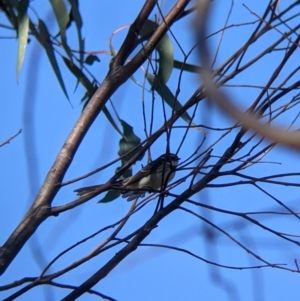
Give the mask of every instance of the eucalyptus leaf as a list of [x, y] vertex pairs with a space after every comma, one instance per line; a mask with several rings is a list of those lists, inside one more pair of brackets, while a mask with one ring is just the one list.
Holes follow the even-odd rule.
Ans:
[[63, 0], [49, 0], [51, 4], [57, 21], [59, 28], [61, 38], [61, 42], [63, 46], [63, 47], [71, 60], [72, 60], [72, 54], [70, 48], [67, 43], [66, 30], [70, 20], [70, 18]]
[[29, 23], [29, 19], [27, 15], [27, 9], [29, 4], [29, 0], [20, 0], [18, 6], [18, 19], [17, 17], [18, 23], [18, 47], [17, 64], [16, 73], [17, 77], [18, 77], [25, 55], [27, 45], [28, 37]]
[[76, 25], [77, 34], [78, 38], [79, 52], [79, 59], [80, 67], [84, 66], [83, 65], [84, 55], [84, 40], [82, 37], [81, 29], [83, 24], [79, 8], [79, 5], [78, 0], [68, 0], [71, 5], [70, 18], [72, 18], [74, 21]]
[[[118, 156], [122, 156], [134, 148], [138, 146], [139, 146], [136, 150], [131, 153], [125, 157], [122, 161], [122, 165], [126, 164], [136, 153], [140, 151], [141, 146], [138, 145], [140, 145], [141, 139], [137, 136], [134, 134], [133, 127], [131, 126], [123, 120], [120, 119], [120, 122], [123, 128], [123, 136], [120, 140], [119, 143], [119, 147]], [[138, 158], [137, 161], [141, 161], [144, 155], [144, 154]]]
[[54, 52], [51, 41], [50, 37], [49, 32], [45, 24], [42, 20], [39, 20], [39, 33], [40, 34], [36, 33], [37, 38], [41, 44], [45, 49], [51, 65], [57, 78], [60, 85], [67, 99], [69, 99], [60, 71]]
[[[147, 79], [152, 86], [154, 90], [158, 93], [171, 108], [171, 109], [175, 111], [179, 111], [182, 107], [181, 103], [177, 100], [166, 84], [161, 83], [156, 80], [154, 75], [148, 73], [147, 75]], [[196, 126], [192, 121], [192, 119], [187, 112], [184, 112], [181, 116], [187, 123]]]
[[84, 62], [89, 65], [92, 65], [96, 62], [100, 62], [100, 59], [95, 55], [90, 54], [90, 55], [87, 56]]
[[[82, 99], [87, 99], [87, 100], [84, 105], [84, 109], [90, 99], [96, 91], [97, 89], [90, 81], [86, 75], [83, 72], [76, 64], [65, 57], [63, 57], [63, 59], [66, 65], [69, 69], [75, 76], [78, 80], [85, 88], [87, 91], [83, 97]], [[106, 117], [114, 128], [117, 130], [120, 135], [122, 135], [122, 133], [106, 106], [103, 108], [103, 112]]]
[[[173, 70], [174, 60], [174, 53], [172, 44], [171, 40], [168, 35], [166, 33], [157, 46], [156, 49], [159, 55], [158, 64], [158, 69], [157, 76], [160, 81], [160, 82], [167, 83], [170, 77]], [[149, 33], [150, 34], [155, 31], [155, 30], [158, 26], [158, 24], [151, 20], [146, 20], [146, 21], [143, 27], [140, 32], [140, 34], [141, 38], [145, 37], [149, 37]]]
[[106, 194], [102, 199], [97, 202], [100, 203], [107, 203], [113, 201], [119, 197], [121, 193], [116, 190], [111, 190], [106, 193]]
[[187, 62], [183, 62], [176, 60], [174, 60], [174, 68], [181, 70], [188, 71], [186, 72], [191, 72], [197, 74], [199, 74], [201, 71], [201, 67], [199, 66], [194, 65], [186, 63]]

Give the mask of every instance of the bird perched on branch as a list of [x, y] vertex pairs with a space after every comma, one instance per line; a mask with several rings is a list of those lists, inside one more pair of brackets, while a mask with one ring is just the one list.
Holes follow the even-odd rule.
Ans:
[[[128, 202], [144, 195], [147, 191], [151, 192], [159, 189], [168, 183], [174, 178], [176, 167], [180, 158], [175, 154], [170, 153], [168, 154], [164, 154], [159, 157], [151, 162], [134, 175], [123, 180], [117, 182], [113, 184], [113, 189], [119, 190], [123, 198], [127, 198]], [[79, 196], [83, 196], [94, 191], [100, 185], [85, 187], [75, 190]]]

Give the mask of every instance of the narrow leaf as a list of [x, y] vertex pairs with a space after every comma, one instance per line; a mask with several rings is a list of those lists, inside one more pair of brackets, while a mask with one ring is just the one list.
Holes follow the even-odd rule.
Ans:
[[[154, 75], [148, 73], [147, 75], [147, 79], [152, 86], [155, 91], [161, 96], [172, 109], [172, 110], [176, 111], [181, 110], [182, 106], [179, 101], [175, 98], [173, 94], [167, 86], [166, 84], [160, 83], [156, 80]], [[194, 126], [196, 125], [193, 123], [191, 118], [187, 112], [184, 112], [181, 117], [188, 123]]]
[[90, 81], [78, 66], [72, 61], [65, 57], [63, 57], [63, 61], [64, 61], [66, 65], [73, 74], [78, 80], [86, 89], [88, 91], [91, 93], [95, 93], [95, 89]]
[[199, 66], [194, 65], [186, 63], [187, 62], [183, 62], [175, 60], [174, 61], [174, 68], [181, 70], [198, 74], [201, 72], [201, 67]]
[[[57, 78], [60, 85], [67, 99], [69, 99], [60, 71], [54, 52], [50, 38], [50, 36], [47, 28], [45, 24], [42, 20], [39, 20], [39, 33], [35, 32], [35, 34], [37, 38], [41, 44], [45, 49], [51, 65]], [[31, 30], [35, 27], [31, 26]]]
[[104, 106], [103, 111], [104, 114], [114, 128], [121, 136], [122, 134], [122, 133], [117, 124], [114, 120], [112, 116], [108, 110], [106, 106]]
[[79, 8], [79, 5], [78, 0], [69, 0], [69, 2], [71, 5], [71, 10], [70, 14], [76, 25], [78, 39], [79, 51], [79, 63], [81, 68], [83, 66], [84, 56], [84, 40], [82, 37], [81, 28], [82, 30], [82, 24], [83, 24]]
[[54, 13], [59, 27], [61, 39], [61, 42], [66, 52], [71, 60], [72, 60], [72, 56], [71, 51], [67, 43], [66, 33], [66, 29], [68, 25], [70, 18], [64, 3], [63, 0], [49, 0], [53, 8]]
[[[76, 65], [66, 57], [62, 57], [65, 63], [69, 69], [75, 76], [79, 82], [83, 85], [88, 92], [88, 97], [86, 93], [84, 97], [85, 98], [88, 98], [88, 100], [85, 104], [84, 108], [85, 107], [89, 100], [98, 88], [93, 86], [93, 85], [87, 77], [77, 65]], [[106, 106], [103, 108], [103, 112], [106, 117], [114, 128], [122, 135], [122, 133], [118, 126], [111, 115]]]
[[[168, 35], [166, 33], [157, 46], [156, 49], [159, 55], [158, 66], [158, 71], [157, 76], [160, 82], [167, 83], [170, 77], [173, 70], [174, 60], [174, 53], [172, 44], [170, 39]], [[150, 20], [146, 20], [146, 21], [140, 33], [141, 38], [145, 37], [149, 37], [149, 33], [150, 34], [159, 26], [154, 21]]]
[[[131, 126], [123, 120], [120, 119], [121, 124], [123, 128], [123, 138], [120, 139], [119, 143], [119, 147], [118, 156], [122, 156], [131, 150], [139, 145], [140, 145], [141, 139], [137, 136], [134, 134], [133, 127]], [[140, 146], [133, 152], [129, 155], [128, 155], [123, 159], [122, 160], [122, 166], [133, 157], [136, 153], [140, 151], [141, 146]], [[144, 155], [144, 154], [139, 158], [138, 157], [137, 161], [141, 161]]]
[[27, 14], [27, 9], [29, 4], [29, 0], [21, 0], [19, 1], [18, 10], [18, 48], [17, 63], [16, 72], [17, 78], [18, 78], [21, 67], [22, 66], [25, 55], [27, 44], [28, 38], [29, 20]]
[[17, 29], [18, 23], [17, 17], [14, 10], [14, 7], [18, 7], [18, 1], [16, 0], [7, 0], [7, 2], [6, 3], [2, 5], [1, 10], [3, 10], [6, 15], [6, 16], [12, 25], [14, 29]]

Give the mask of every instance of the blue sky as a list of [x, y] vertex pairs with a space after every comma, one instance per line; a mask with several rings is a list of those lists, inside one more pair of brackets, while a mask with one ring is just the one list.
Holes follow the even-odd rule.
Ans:
[[[70, 99], [65, 98], [44, 52], [33, 38], [28, 46], [24, 63], [18, 81], [16, 75], [17, 39], [1, 39], [0, 51], [2, 61], [0, 70], [1, 84], [0, 120], [1, 124], [0, 143], [22, 129], [22, 133], [9, 144], [1, 147], [1, 165], [0, 218], [1, 224], [0, 241], [2, 245], [27, 211], [54, 160], [82, 110], [80, 101], [85, 91], [80, 85], [74, 93], [76, 81], [57, 56]], [[184, 253], [166, 249], [144, 246], [135, 251], [102, 281], [95, 286], [95, 290], [119, 300], [250, 300], [281, 300], [296, 297], [299, 278], [298, 274], [274, 268], [242, 270], [235, 270], [215, 267]], [[97, 204], [100, 196], [78, 207], [46, 220], [38, 229], [0, 279], [0, 286], [28, 276], [38, 276], [43, 268], [58, 254], [71, 245], [102, 228], [119, 220], [128, 212], [131, 204], [120, 198], [108, 204]], [[262, 264], [219, 232], [214, 231], [208, 237], [208, 225], [186, 212], [178, 210], [163, 220], [144, 242], [171, 245], [188, 250], [208, 260], [229, 266], [246, 267]], [[294, 268], [293, 264], [299, 253], [298, 247], [269, 234], [252, 224], [234, 217], [187, 205], [185, 206], [214, 223], [271, 263], [282, 263]], [[109, 51], [108, 39], [115, 30], [132, 22], [141, 8], [143, 1], [130, 0], [130, 9], [126, 8], [123, 1], [117, 0], [110, 2], [91, 1], [80, 5], [83, 21], [83, 33], [86, 51]], [[64, 180], [76, 178], [117, 158], [119, 136], [101, 113], [83, 141]], [[194, 196], [193, 200], [224, 209], [244, 212], [268, 210], [282, 210], [276, 202], [249, 185], [224, 188], [209, 188]], [[129, 80], [111, 98], [122, 119], [133, 125], [136, 134], [143, 140], [145, 136], [143, 129], [142, 108], [142, 89]], [[274, 173], [297, 172], [299, 155], [282, 147], [277, 147], [264, 160], [275, 164], [262, 164], [251, 167], [247, 173], [260, 176]], [[117, 247], [94, 258], [81, 267], [61, 277], [57, 281], [67, 284], [79, 285], [110, 259], [121, 247]], [[54, 200], [53, 207], [75, 200], [74, 188], [104, 182], [113, 175], [118, 163], [102, 172], [82, 181], [63, 187]], [[111, 233], [113, 229], [102, 233], [64, 256], [50, 268], [50, 272], [54, 272], [87, 255]], [[226, 32], [216, 65], [220, 64], [249, 38], [250, 27], [237, 27], [232, 38]], [[236, 1], [229, 25], [256, 20], [242, 4], [244, 3], [260, 16], [267, 1]], [[217, 108], [202, 103], [197, 112], [196, 121], [220, 127], [231, 126], [233, 121], [219, 112]], [[256, 219], [278, 231], [299, 234], [299, 221], [288, 216], [279, 216], [258, 215]], [[263, 184], [262, 186], [295, 211], [299, 206], [299, 188]], [[236, 78], [234, 83], [246, 83], [264, 85], [269, 75], [268, 70], [278, 58], [272, 55], [264, 61], [265, 70], [254, 66], [245, 77]], [[68, 290], [46, 287], [37, 287], [17, 300], [58, 300], [67, 295]], [[119, 235], [121, 237], [140, 227], [153, 213], [157, 202], [153, 201], [131, 218]], [[187, 52], [194, 43], [194, 34], [192, 26], [189, 22], [182, 21], [174, 26], [174, 32]], [[244, 108], [253, 102], [260, 90], [227, 88], [227, 92]], [[220, 5], [215, 5], [209, 31], [213, 32], [223, 26], [229, 7], [229, 2], [221, 1]], [[35, 2], [31, 5], [55, 34], [57, 30], [48, 1]], [[190, 131], [187, 139], [179, 153], [179, 157], [186, 159], [203, 139], [203, 132]], [[183, 103], [191, 96], [198, 84], [199, 79], [197, 75], [184, 74], [179, 100]], [[106, 74], [111, 56], [99, 55], [100, 62], [90, 69], [101, 83]], [[173, 131], [171, 139], [171, 151], [176, 152], [185, 131], [178, 129]], [[165, 151], [165, 137], [161, 137], [151, 148], [153, 159]], [[219, 156], [233, 138], [230, 136], [218, 144], [214, 154]], [[174, 71], [168, 86], [174, 93], [178, 84], [179, 72]], [[124, 30], [113, 38], [113, 45], [117, 50], [126, 34]], [[77, 49], [76, 33], [71, 30], [67, 40], [73, 49]], [[156, 113], [153, 129], [159, 128], [163, 121], [163, 114]], [[220, 134], [210, 133], [203, 146], [208, 146], [215, 141]], [[262, 43], [262, 47], [270, 42], [278, 33], [270, 32]], [[146, 162], [146, 155], [142, 162], [132, 166], [135, 173]], [[14, 32], [1, 29], [1, 37], [13, 36]], [[178, 194], [188, 186], [186, 182], [173, 190]], [[280, 124], [286, 126], [292, 114], [280, 119]], [[209, 41], [211, 48], [216, 47], [219, 35]], [[184, 58], [175, 45], [175, 58], [179, 60]], [[143, 79], [143, 73], [140, 69], [135, 75], [140, 83]], [[96, 296], [84, 295], [80, 300], [96, 300]], [[1, 300], [10, 295], [14, 290], [0, 293]], [[238, 180], [232, 177], [215, 181], [219, 183]], [[282, 1], [279, 8], [283, 10], [291, 1]], [[246, 55], [250, 57], [261, 50], [254, 48]], [[197, 55], [192, 55], [189, 62], [197, 64]], [[163, 6], [165, 13], [172, 2], [166, 1]], [[184, 171], [179, 171], [175, 180], [184, 175]], [[147, 107], [147, 99], [151, 101], [151, 93], [145, 95]], [[0, 23], [6, 23], [5, 17], [1, 14]], [[28, 13], [35, 20], [34, 10]], [[186, 125], [181, 119], [177, 125]], [[299, 177], [289, 180], [300, 182]], [[159, 104], [156, 109], [161, 112]]]

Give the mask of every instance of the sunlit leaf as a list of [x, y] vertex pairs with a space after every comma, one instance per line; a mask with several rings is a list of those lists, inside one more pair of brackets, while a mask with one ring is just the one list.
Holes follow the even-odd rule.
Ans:
[[[146, 75], [147, 79], [152, 87], [172, 109], [176, 111], [181, 110], [182, 106], [178, 100], [174, 96], [166, 84], [170, 77], [174, 67], [174, 56], [172, 43], [168, 35], [166, 33], [156, 48], [159, 55], [158, 64], [158, 71], [156, 77], [149, 73]], [[158, 25], [153, 21], [147, 20], [140, 34], [142, 38], [146, 37], [150, 34], [156, 29]], [[193, 125], [192, 120], [188, 113], [184, 112], [182, 115], [183, 119], [190, 124]], [[176, 61], [177, 66], [179, 61]]]
[[[161, 83], [167, 83], [170, 77], [173, 70], [174, 60], [174, 53], [172, 43], [168, 35], [166, 33], [157, 46], [156, 49], [159, 55], [158, 64], [158, 68], [157, 77]], [[141, 38], [146, 37], [158, 27], [158, 26], [154, 21], [150, 20], [146, 20], [146, 21], [140, 33]]]
[[115, 49], [110, 42], [109, 45], [110, 51], [113, 57], [115, 57], [117, 54], [117, 50], [115, 50]]
[[59, 27], [61, 39], [61, 42], [66, 52], [71, 60], [72, 60], [72, 56], [71, 51], [67, 43], [66, 33], [66, 29], [70, 19], [67, 10], [63, 1], [64, 0], [49, 0], [53, 8], [54, 13]]
[[17, 77], [18, 77], [25, 55], [27, 44], [28, 38], [29, 20], [27, 14], [27, 9], [29, 4], [29, 0], [21, 0], [19, 1], [18, 10], [18, 49], [17, 62], [16, 73]]
[[[158, 64], [158, 70], [156, 78], [154, 75], [148, 73], [146, 76], [148, 80], [152, 87], [172, 109], [176, 111], [181, 110], [182, 106], [178, 100], [174, 96], [166, 84], [170, 77], [174, 67], [174, 56], [172, 43], [168, 35], [166, 33], [156, 48], [159, 55]], [[141, 37], [146, 37], [157, 28], [158, 25], [153, 21], [147, 20], [143, 28], [140, 33]], [[182, 115], [183, 119], [190, 124], [195, 126], [192, 122], [192, 120], [188, 113], [184, 112]], [[176, 65], [178, 66], [179, 61], [176, 61]], [[182, 62], [181, 65], [182, 68]]]

